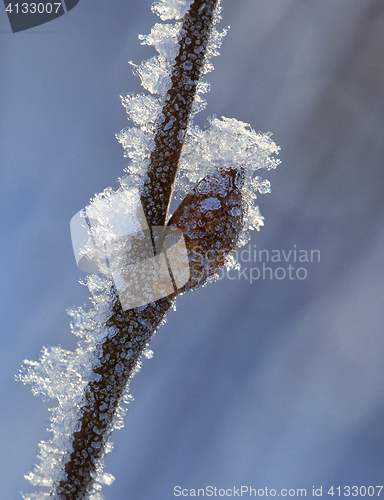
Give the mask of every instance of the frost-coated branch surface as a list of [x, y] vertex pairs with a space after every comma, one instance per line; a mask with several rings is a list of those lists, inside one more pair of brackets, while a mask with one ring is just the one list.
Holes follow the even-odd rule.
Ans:
[[142, 202], [148, 223], [155, 226], [165, 223], [182, 148], [184, 136], [191, 118], [192, 107], [204, 62], [209, 35], [212, 29], [214, 13], [217, 6], [217, 0], [204, 1], [200, 0], [195, 0], [186, 14], [180, 32], [179, 49], [172, 72], [170, 89], [167, 91], [162, 112], [157, 120], [157, 130], [155, 138], [155, 148], [151, 154], [151, 159], [144, 185]]
[[[264, 223], [255, 202], [257, 192], [270, 192], [269, 182], [254, 175], [254, 170], [275, 168], [279, 162], [272, 156], [279, 151], [268, 134], [256, 134], [250, 126], [234, 119], [211, 119], [205, 131], [191, 124], [191, 118], [206, 105], [200, 94], [208, 91], [208, 84], [202, 80], [203, 75], [211, 71], [210, 57], [216, 55], [226, 32], [218, 33], [214, 27], [219, 19], [219, 0], [160, 0], [151, 7], [163, 20], [176, 19], [174, 23], [156, 24], [149, 35], [141, 36], [142, 43], [155, 46], [159, 54], [135, 67], [144, 88], [153, 95], [125, 95], [121, 99], [134, 126], [123, 129], [117, 137], [130, 161], [126, 175], [120, 179], [120, 194], [132, 189], [139, 189], [148, 226], [166, 225], [182, 230], [188, 254], [190, 277], [187, 283], [174, 294], [134, 309], [123, 311], [110, 271], [88, 276], [85, 281], [92, 295], [93, 308], [88, 311], [80, 308], [69, 311], [72, 331], [81, 338], [74, 353], [57, 348], [44, 348], [40, 362], [26, 361], [19, 377], [23, 382], [34, 384], [33, 393], [58, 399], [58, 406], [52, 410], [51, 427], [52, 437], [49, 441], [40, 443], [40, 463], [27, 477], [33, 485], [46, 487], [46, 491], [25, 495], [25, 500], [41, 500], [48, 497], [63, 500], [101, 500], [101, 484], [110, 484], [114, 479], [112, 475], [104, 473], [103, 456], [113, 448], [110, 438], [112, 431], [123, 426], [124, 404], [130, 402], [129, 381], [140, 368], [140, 356], [152, 354], [147, 349], [151, 338], [165, 318], [177, 295], [214, 281], [222, 267], [235, 265], [232, 255], [236, 246], [246, 243], [249, 229], [257, 229]], [[101, 222], [104, 241], [113, 237], [115, 215], [122, 217], [129, 211], [122, 201], [119, 205], [109, 203], [114, 192], [109, 188], [94, 198], [83, 214]], [[147, 248], [139, 238], [132, 237], [124, 248], [125, 254], [138, 248], [142, 258], [151, 255], [152, 245]], [[183, 200], [167, 222], [169, 203], [176, 192]]]

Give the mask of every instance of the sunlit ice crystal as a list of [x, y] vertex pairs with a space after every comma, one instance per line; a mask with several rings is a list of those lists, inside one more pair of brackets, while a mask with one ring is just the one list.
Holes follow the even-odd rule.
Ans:
[[135, 237], [141, 239], [144, 231], [148, 229], [143, 209], [140, 200], [138, 188], [128, 189], [120, 188], [116, 193], [109, 189], [98, 195], [86, 209], [77, 213], [71, 220], [71, 235], [76, 262], [80, 270], [92, 273], [102, 272], [109, 274], [108, 270], [111, 259], [115, 257], [119, 250], [129, 250], [131, 246], [131, 239]]
[[174, 19], [178, 20], [182, 18], [188, 10], [189, 7], [193, 0], [158, 0], [152, 4], [151, 10], [158, 15], [164, 21]]
[[171, 68], [169, 60], [160, 55], [159, 56], [155, 56], [145, 61], [138, 65], [131, 63], [134, 68], [134, 74], [140, 77], [142, 86], [147, 90], [153, 94], [164, 94], [169, 88], [171, 84], [170, 75], [170, 68]]
[[180, 22], [173, 24], [164, 24], [156, 23], [148, 35], [139, 35], [139, 39], [142, 40], [142, 45], [149, 45], [155, 47], [160, 56], [166, 59], [172, 64], [179, 50], [178, 40], [181, 24]]
[[143, 127], [146, 131], [151, 125], [153, 128], [158, 115], [161, 110], [161, 103], [158, 98], [148, 95], [130, 93], [121, 96], [122, 103], [125, 108], [129, 118], [136, 124]]

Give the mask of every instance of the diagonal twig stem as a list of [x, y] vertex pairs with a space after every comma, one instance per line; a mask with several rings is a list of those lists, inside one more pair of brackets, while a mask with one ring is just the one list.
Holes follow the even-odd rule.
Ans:
[[[73, 434], [73, 451], [64, 465], [65, 479], [60, 480], [55, 486], [55, 495], [61, 500], [84, 500], [92, 488], [99, 459], [105, 454], [105, 447], [113, 427], [113, 421], [127, 384], [148, 341], [157, 329], [173, 303], [174, 296], [166, 297], [148, 305], [143, 309], [122, 310], [116, 291], [112, 288], [111, 301], [112, 313], [105, 326], [114, 332], [114, 336], [107, 336], [97, 348], [97, 361], [94, 367], [94, 380], [89, 382], [85, 390], [83, 404], [79, 412], [78, 431]], [[218, 0], [194, 0], [184, 18], [179, 45], [179, 52], [172, 70], [171, 86], [166, 94], [161, 117], [158, 122], [155, 143], [141, 198], [148, 225], [164, 225], [166, 220], [179, 160], [183, 145], [183, 139], [192, 115], [193, 103], [204, 62], [204, 58]]]
[[147, 220], [149, 225], [164, 225], [166, 219], [183, 144], [184, 135], [190, 121], [198, 83], [200, 79], [214, 15], [218, 2], [217, 0], [194, 0], [184, 19], [179, 42], [179, 51], [173, 67], [171, 79], [171, 86], [166, 94], [162, 111], [155, 138], [155, 148], [152, 153], [142, 196], [142, 202]]

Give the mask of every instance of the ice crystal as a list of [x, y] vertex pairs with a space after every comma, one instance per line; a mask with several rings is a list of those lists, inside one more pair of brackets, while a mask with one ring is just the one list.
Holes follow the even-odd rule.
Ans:
[[146, 349], [143, 353], [143, 354], [147, 359], [151, 359], [152, 358], [154, 353], [153, 352], [152, 350], [148, 349]]
[[193, 0], [159, 0], [154, 2], [151, 8], [152, 11], [158, 15], [164, 21], [174, 19], [178, 20], [184, 16]]
[[153, 94], [164, 94], [170, 86], [170, 73], [169, 75], [170, 66], [168, 60], [160, 54], [159, 56], [155, 56], [145, 61], [138, 65], [131, 63], [134, 68], [134, 74], [140, 77], [142, 86], [147, 90]]
[[164, 24], [156, 23], [148, 35], [139, 35], [138, 39], [142, 40], [142, 45], [146, 45], [153, 46], [161, 56], [172, 64], [178, 52], [178, 40], [181, 26], [181, 22], [173, 24]]
[[152, 96], [145, 95], [127, 94], [128, 95], [121, 96], [122, 102], [131, 120], [136, 124], [142, 127], [144, 131], [150, 130], [154, 131], [154, 127], [157, 117], [161, 110], [161, 105], [160, 101]]

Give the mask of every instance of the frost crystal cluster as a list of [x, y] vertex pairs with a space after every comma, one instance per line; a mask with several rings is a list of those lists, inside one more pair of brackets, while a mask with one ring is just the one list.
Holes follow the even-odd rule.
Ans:
[[[210, 85], [201, 78], [212, 70], [211, 57], [217, 55], [226, 30], [220, 33], [214, 28], [220, 17], [220, 2], [216, 0], [157, 0], [151, 8], [165, 23], [156, 23], [149, 35], [138, 35], [143, 44], [154, 46], [159, 54], [138, 65], [131, 63], [147, 93], [122, 95], [122, 102], [133, 125], [116, 135], [130, 161], [116, 193], [110, 187], [94, 198], [80, 214], [88, 223], [87, 241], [75, 260], [85, 257], [96, 262], [99, 273], [87, 275], [83, 282], [89, 289], [93, 306], [88, 312], [82, 308], [70, 309], [71, 329], [80, 339], [76, 351], [71, 352], [58, 348], [44, 348], [39, 362], [26, 361], [18, 377], [24, 383], [33, 384], [33, 393], [58, 400], [58, 406], [52, 409], [50, 439], [39, 444], [40, 464], [26, 477], [33, 485], [43, 487], [45, 491], [25, 495], [24, 500], [42, 500], [49, 497], [64, 500], [102, 500], [101, 487], [114, 481], [113, 475], [104, 472], [103, 456], [113, 448], [110, 438], [112, 431], [123, 426], [124, 404], [130, 402], [129, 381], [140, 368], [142, 355], [150, 359], [153, 353], [148, 348], [150, 340], [173, 305], [177, 295], [214, 281], [224, 265], [232, 266], [235, 246], [246, 243], [249, 229], [258, 229], [264, 222], [255, 203], [257, 194], [270, 192], [270, 183], [254, 173], [259, 169], [270, 170], [279, 164], [274, 156], [279, 150], [268, 134], [257, 134], [249, 125], [232, 118], [211, 118], [203, 130], [191, 122], [192, 117], [206, 106], [203, 97]], [[188, 272], [173, 292], [134, 308], [124, 308], [118, 295], [121, 279], [119, 268], [127, 263], [129, 252], [137, 252], [142, 260], [175, 233], [182, 234], [185, 247], [184, 257], [189, 263]], [[132, 193], [139, 193], [142, 209], [141, 224], [132, 225], [132, 214], [141, 208], [132, 201]], [[169, 202], [175, 194], [181, 201], [171, 218], [168, 214]], [[168, 227], [166, 235], [157, 237], [155, 228]], [[111, 245], [118, 257], [111, 263]], [[132, 230], [137, 232], [128, 239], [123, 237]], [[166, 250], [173, 251], [176, 239]], [[143, 228], [147, 228], [151, 237], [145, 236]], [[149, 241], [149, 245], [143, 245], [143, 238]]]

